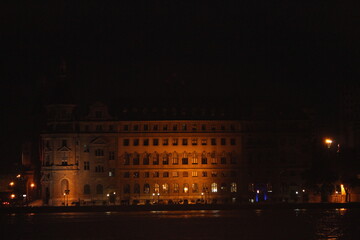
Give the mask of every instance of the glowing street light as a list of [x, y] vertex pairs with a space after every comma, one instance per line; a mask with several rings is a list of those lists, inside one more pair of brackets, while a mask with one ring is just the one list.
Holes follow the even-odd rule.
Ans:
[[34, 182], [33, 184], [32, 182], [30, 185], [31, 188], [34, 188], [35, 186]]
[[13, 199], [17, 196], [14, 194], [12, 194], [10, 195], [11, 199]]
[[9, 184], [10, 186], [14, 186], [16, 184], [14, 182], [10, 182]]
[[327, 148], [330, 148], [333, 141], [331, 140], [333, 139], [326, 138], [325, 140], [325, 144], [329, 147]]

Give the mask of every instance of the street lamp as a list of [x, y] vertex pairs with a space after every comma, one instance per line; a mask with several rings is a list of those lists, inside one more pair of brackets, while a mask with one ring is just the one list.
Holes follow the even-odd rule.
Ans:
[[328, 138], [325, 139], [325, 144], [326, 144], [328, 148], [330, 148], [333, 141], [332, 139]]
[[14, 182], [10, 182], [9, 184], [11, 187], [15, 185], [15, 183]]
[[158, 204], [159, 202], [160, 192], [159, 194], [159, 192], [157, 193], [158, 199]]

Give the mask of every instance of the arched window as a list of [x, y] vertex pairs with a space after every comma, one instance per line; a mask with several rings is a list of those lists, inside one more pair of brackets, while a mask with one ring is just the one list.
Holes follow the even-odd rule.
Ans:
[[165, 193], [169, 193], [169, 185], [167, 183], [163, 183], [165, 184], [162, 184], [162, 192]]
[[211, 192], [216, 193], [217, 191], [217, 184], [216, 183], [212, 183], [211, 186]]
[[129, 165], [130, 163], [130, 158], [129, 154], [125, 152], [123, 157], [124, 165]]
[[220, 187], [222, 192], [228, 191], [227, 190], [227, 184], [225, 183], [221, 183], [221, 187]]
[[173, 186], [173, 191], [174, 193], [178, 193], [179, 191], [179, 184], [178, 183], [174, 183]]
[[168, 155], [165, 151], [162, 156], [163, 160], [163, 165], [168, 165], [169, 163]]
[[185, 193], [189, 193], [189, 186], [186, 182], [183, 186], [183, 192]]
[[174, 152], [172, 156], [173, 157], [172, 160], [172, 164], [174, 165], [178, 165], [179, 164], [179, 160], [177, 152]]
[[133, 165], [139, 165], [139, 155], [136, 151], [133, 155]]
[[197, 193], [199, 191], [198, 188], [198, 184], [197, 183], [193, 183], [192, 186], [192, 191], [193, 193]]
[[64, 191], [69, 190], [69, 184], [68, 180], [64, 179], [61, 181], [61, 193], [62, 195], [67, 192]]
[[160, 188], [159, 184], [155, 183], [154, 186], [154, 191], [155, 193], [159, 193]]
[[232, 182], [231, 185], [231, 190], [230, 188], [231, 192], [237, 192], [237, 184], [234, 182]]
[[126, 194], [130, 193], [130, 185], [129, 184], [125, 184], [124, 187], [124, 193]]
[[201, 158], [201, 163], [203, 164], [207, 164], [207, 159], [206, 152], [203, 152]]
[[96, 187], [96, 194], [103, 194], [103, 186], [100, 184], [99, 183]]
[[136, 183], [134, 185], [134, 193], [140, 194], [140, 185]]
[[148, 194], [149, 192], [150, 194], [150, 185], [146, 183], [145, 185], [144, 183], [144, 193]]
[[143, 156], [143, 165], [149, 165], [149, 157], [148, 153], [145, 152]]
[[152, 155], [153, 165], [159, 165], [159, 154], [156, 152], [155, 151]]
[[91, 186], [87, 184], [85, 185], [84, 186], [84, 194], [90, 194], [91, 192], [90, 187]]
[[195, 151], [192, 155], [192, 164], [198, 164], [198, 161], [197, 154]]

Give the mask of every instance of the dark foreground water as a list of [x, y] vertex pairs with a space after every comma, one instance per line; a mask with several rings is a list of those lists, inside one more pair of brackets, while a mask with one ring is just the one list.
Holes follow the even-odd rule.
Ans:
[[255, 210], [221, 210], [167, 211], [127, 212], [43, 213], [0, 214], [0, 239], [103, 239], [157, 239], [161, 240], [176, 239], [239, 239], [243, 240], [252, 239], [298, 240], [317, 239], [351, 239], [355, 240], [360, 239], [360, 209], [277, 209]]

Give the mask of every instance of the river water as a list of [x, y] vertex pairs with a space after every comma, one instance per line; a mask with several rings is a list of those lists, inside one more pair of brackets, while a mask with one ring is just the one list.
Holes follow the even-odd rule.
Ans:
[[324, 239], [328, 240], [343, 239], [360, 239], [360, 209], [302, 209], [230, 210], [163, 211], [131, 212], [109, 212], [43, 213], [0, 214], [1, 225], [0, 232], [0, 239], [125, 239], [157, 239], [161, 240], [176, 239], [186, 240], [195, 239], [239, 239], [243, 240], [254, 239], [297, 240]]

